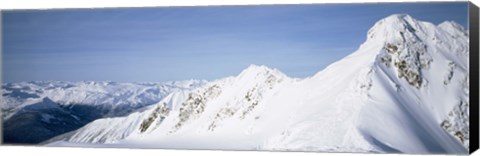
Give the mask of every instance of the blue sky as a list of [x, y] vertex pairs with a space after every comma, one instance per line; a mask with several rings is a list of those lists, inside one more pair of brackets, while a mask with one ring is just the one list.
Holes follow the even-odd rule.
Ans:
[[153, 82], [192, 79], [205, 79], [210, 80], [236, 75], [251, 64], [265, 65], [280, 70], [291, 77], [306, 77], [314, 74], [334, 62], [355, 51], [365, 39], [367, 31], [377, 21], [389, 15], [397, 13], [407, 13], [417, 19], [431, 22], [438, 24], [446, 20], [452, 20], [466, 27], [467, 23], [467, 2], [455, 3], [415, 3], [347, 4], [293, 5], [241, 6], [180, 7], [100, 9], [6, 11], [2, 12], [3, 56], [3, 80], [7, 82], [52, 80], [81, 81]]

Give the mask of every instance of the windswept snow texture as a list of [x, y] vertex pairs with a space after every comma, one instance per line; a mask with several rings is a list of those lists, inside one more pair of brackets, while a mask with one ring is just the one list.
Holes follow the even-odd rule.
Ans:
[[1, 105], [3, 121], [4, 135], [3, 141], [6, 143], [11, 143], [15, 144], [20, 143], [38, 143], [63, 133], [77, 129], [92, 121], [100, 118], [124, 116], [143, 108], [156, 103], [172, 92], [186, 90], [200, 86], [206, 83], [205, 81], [189, 80], [191, 81], [183, 81], [163, 83], [126, 83], [104, 82], [60, 82], [56, 81], [48, 82], [35, 82], [7, 83], [2, 86], [2, 94]]
[[[256, 150], [343, 152], [409, 153], [418, 154], [434, 153], [453, 154], [468, 154], [469, 141], [468, 108], [469, 110], [468, 34], [461, 26], [451, 21], [444, 22], [439, 25], [417, 20], [408, 15], [394, 14], [379, 21], [368, 31], [366, 41], [352, 54], [334, 63], [311, 77], [300, 79], [289, 78], [278, 70], [263, 66], [251, 65], [236, 76], [209, 82], [202, 86], [191, 90], [174, 91], [155, 104], [127, 115], [95, 120], [79, 129], [44, 142], [50, 146], [85, 146], [108, 147], [199, 149]], [[18, 96], [27, 97], [37, 95], [29, 92], [23, 92]], [[44, 120], [52, 120], [46, 116]]]

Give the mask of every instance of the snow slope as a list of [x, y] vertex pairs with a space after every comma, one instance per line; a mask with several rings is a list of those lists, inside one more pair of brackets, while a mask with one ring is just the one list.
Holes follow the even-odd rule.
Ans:
[[1, 103], [4, 132], [4, 142], [9, 143], [38, 143], [55, 136], [79, 128], [88, 123], [99, 118], [108, 117], [123, 116], [149, 105], [156, 103], [172, 92], [177, 91], [188, 90], [203, 85], [205, 81], [190, 80], [184, 81], [160, 83], [126, 83], [104, 82], [63, 82], [59, 81], [7, 83], [2, 86], [2, 96]]
[[189, 91], [173, 93], [160, 102], [142, 111], [136, 112], [127, 116], [95, 121], [69, 135], [54, 140], [49, 146], [79, 146], [165, 148], [258, 150], [305, 151], [356, 152], [392, 152], [421, 154], [426, 153], [439, 153], [464, 154], [468, 153], [468, 98], [469, 94], [468, 65], [468, 34], [459, 24], [449, 21], [436, 25], [431, 23], [417, 20], [405, 14], [395, 14], [378, 21], [368, 32], [366, 41], [352, 54], [334, 63], [311, 77], [303, 79], [292, 79], [277, 70], [262, 66], [251, 65], [237, 76], [211, 82], [202, 87]]

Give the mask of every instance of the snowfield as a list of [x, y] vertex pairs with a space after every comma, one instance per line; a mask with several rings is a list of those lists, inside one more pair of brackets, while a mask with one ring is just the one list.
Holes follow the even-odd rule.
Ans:
[[[429, 153], [468, 154], [469, 140], [468, 110], [469, 106], [469, 61], [469, 37], [467, 31], [459, 25], [449, 20], [438, 25], [417, 20], [408, 15], [395, 14], [378, 21], [368, 32], [366, 41], [352, 54], [334, 63], [310, 77], [299, 79], [290, 78], [279, 70], [260, 65], [251, 65], [236, 76], [208, 82], [192, 89], [174, 90], [158, 98], [150, 98], [154, 93], [127, 99], [127, 103], [141, 101], [145, 103], [158, 100], [155, 104], [149, 105], [126, 115], [98, 119], [78, 129], [43, 142], [47, 146], [116, 147], [147, 148], [208, 149], [337, 152], [360, 152], [425, 154]], [[53, 96], [52, 101], [66, 103], [71, 102], [75, 103], [76, 99], [72, 99]], [[90, 103], [101, 104], [101, 97], [93, 97]], [[103, 93], [108, 94], [118, 89], [131, 90], [131, 88], [114, 88]], [[70, 92], [74, 94], [88, 92], [80, 89]], [[29, 103], [30, 98], [23, 98], [22, 103]], [[96, 93], [90, 96], [102, 96]], [[45, 120], [52, 118], [45, 115]]]

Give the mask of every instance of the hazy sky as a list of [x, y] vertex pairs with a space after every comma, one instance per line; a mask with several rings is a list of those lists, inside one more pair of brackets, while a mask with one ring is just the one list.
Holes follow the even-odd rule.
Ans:
[[378, 20], [395, 13], [407, 13], [417, 19], [432, 22], [438, 24], [446, 20], [452, 20], [466, 27], [467, 23], [467, 2], [452, 3], [343, 4], [301, 5], [194, 7], [178, 7], [114, 9], [47, 10], [27, 11], [6, 11], [2, 12], [3, 56], [3, 78], [5, 82], [52, 80], [80, 81], [85, 80], [103, 81], [107, 80], [124, 82], [141, 81], [163, 81], [192, 79], [205, 79], [209, 80], [236, 75], [251, 64], [265, 65], [280, 70], [291, 77], [306, 77], [314, 74], [330, 64], [355, 51], [365, 40], [367, 31]]

